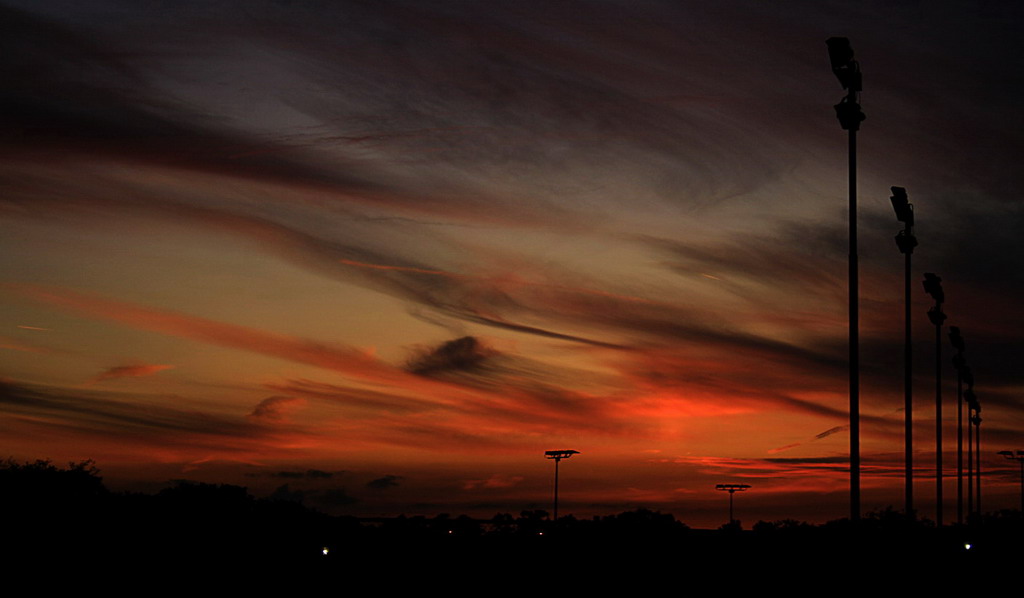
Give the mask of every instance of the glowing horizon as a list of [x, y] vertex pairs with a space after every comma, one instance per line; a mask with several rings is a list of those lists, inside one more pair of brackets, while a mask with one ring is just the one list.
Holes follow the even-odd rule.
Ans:
[[[280, 494], [337, 514], [513, 513], [549, 506], [551, 466], [541, 453], [564, 446], [582, 451], [565, 465], [561, 512], [587, 515], [644, 507], [666, 510], [692, 526], [722, 523], [725, 502], [713, 484], [740, 480], [754, 488], [736, 501], [738, 518], [822, 521], [847, 515], [846, 141], [831, 107], [843, 94], [828, 68], [824, 40], [838, 32], [852, 39], [865, 73], [860, 175], [863, 511], [902, 506], [902, 258], [891, 239], [899, 228], [888, 202], [890, 185], [906, 186], [917, 215], [914, 302], [917, 510], [933, 517], [933, 340], [919, 274], [931, 270], [943, 277], [950, 324], [962, 327], [985, 415], [986, 508], [1016, 507], [1016, 469], [994, 452], [1018, 447], [1024, 426], [1019, 368], [1024, 326], [1013, 298], [1024, 286], [1020, 231], [1018, 80], [1007, 76], [1007, 28], [1022, 15], [960, 3], [930, 14], [873, 2], [856, 11], [809, 2], [778, 11], [757, 2], [649, 4], [442, 3], [233, 4], [144, 7], [116, 0], [80, 4], [5, 1], [3, 71], [13, 83], [3, 112], [0, 289], [0, 400], [6, 453], [15, 459], [95, 460], [114, 489], [149, 489], [182, 478], [247, 485], [258, 495]], [[956, 417], [952, 367], [944, 372], [947, 417]], [[946, 450], [955, 455], [955, 419], [946, 419]], [[953, 56], [947, 35], [973, 52]], [[876, 23], [901, 27], [897, 41]], [[956, 486], [945, 490], [950, 521]]]

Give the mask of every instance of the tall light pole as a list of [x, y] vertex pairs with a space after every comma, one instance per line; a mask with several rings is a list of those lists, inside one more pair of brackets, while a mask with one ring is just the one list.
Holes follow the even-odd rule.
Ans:
[[967, 512], [968, 522], [970, 522], [974, 512], [974, 473], [973, 436], [973, 411], [977, 401], [972, 388], [972, 384], [968, 383], [967, 388], [964, 392], [964, 400], [968, 405], [968, 440], [967, 465], [968, 469], [967, 474], [968, 479], [967, 492]]
[[[973, 374], [970, 367], [964, 366], [962, 373], [963, 382], [966, 388], [963, 392], [963, 397], [968, 406], [968, 523], [971, 523], [975, 515], [980, 517], [981, 511], [981, 479], [980, 442], [981, 406], [973, 390], [974, 384]], [[974, 460], [972, 468], [971, 435], [972, 426], [974, 430]]]
[[998, 454], [1002, 455], [1007, 459], [1017, 461], [1020, 466], [1021, 500], [1021, 513], [1024, 514], [1024, 451], [1020, 450], [1016, 451], [1015, 455], [1013, 451], [1005, 450], [1003, 451], [999, 451]]
[[936, 451], [936, 525], [941, 527], [943, 518], [943, 460], [942, 429], [941, 374], [942, 367], [941, 358], [941, 329], [946, 316], [942, 311], [942, 305], [944, 301], [944, 295], [941, 285], [941, 278], [932, 273], [926, 273], [923, 283], [926, 292], [935, 300], [935, 304], [928, 312], [929, 319], [936, 328]]
[[911, 257], [918, 242], [913, 234], [914, 218], [913, 204], [909, 203], [906, 188], [893, 186], [890, 199], [898, 220], [904, 223], [904, 229], [900, 231], [895, 238], [896, 244], [905, 258], [905, 277], [904, 281], [905, 309], [904, 379], [905, 449], [905, 515], [910, 519], [914, 519], [913, 500], [913, 439], [912, 416], [913, 403], [912, 398], [912, 345], [911, 290]]
[[857, 230], [856, 155], [856, 133], [865, 116], [860, 107], [859, 95], [862, 90], [862, 78], [860, 68], [848, 39], [844, 37], [833, 37], [826, 40], [832, 70], [844, 89], [848, 90], [847, 95], [834, 107], [842, 129], [848, 131], [849, 185], [849, 380], [850, 392], [849, 406], [850, 416], [850, 506], [851, 520], [860, 520], [859, 371], [859, 336]]
[[975, 428], [975, 438], [976, 448], [975, 452], [976, 464], [976, 484], [975, 488], [977, 495], [976, 497], [975, 508], [978, 523], [981, 523], [982, 507], [981, 503], [982, 489], [981, 455], [980, 436], [980, 427], [982, 420], [980, 414], [981, 408], [979, 403], [976, 400], [974, 406], [974, 414], [971, 420]]
[[963, 382], [964, 372], [968, 368], [963, 354], [965, 350], [965, 343], [959, 327], [951, 326], [948, 335], [952, 345], [957, 352], [952, 361], [957, 375], [957, 523], [963, 525]]
[[740, 491], [740, 492], [748, 490], [751, 486], [747, 484], [716, 484], [716, 490], [721, 491], [727, 491], [729, 494], [729, 525], [733, 524], [735, 520], [733, 514], [733, 496], [735, 492]]
[[554, 494], [553, 517], [553, 521], [557, 524], [558, 516], [558, 510], [559, 464], [562, 459], [566, 459], [580, 452], [575, 450], [553, 450], [544, 452], [547, 459], [553, 459], [555, 463]]

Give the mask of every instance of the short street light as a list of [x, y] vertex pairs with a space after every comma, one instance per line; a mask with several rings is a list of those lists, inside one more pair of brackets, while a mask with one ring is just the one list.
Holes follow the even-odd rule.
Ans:
[[558, 500], [559, 464], [561, 460], [569, 458], [575, 454], [579, 454], [579, 451], [573, 450], [552, 450], [545, 452], [545, 458], [555, 460], [555, 466], [554, 498], [553, 513], [553, 520], [557, 523], [558, 515]]
[[716, 490], [721, 491], [727, 491], [729, 494], [729, 520], [730, 526], [735, 520], [733, 514], [733, 496], [735, 492], [740, 491], [740, 492], [748, 490], [751, 486], [747, 484], [716, 484]]

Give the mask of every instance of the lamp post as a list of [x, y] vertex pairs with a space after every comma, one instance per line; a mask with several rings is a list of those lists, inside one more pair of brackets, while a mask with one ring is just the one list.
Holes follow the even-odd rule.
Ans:
[[952, 359], [957, 375], [957, 523], [963, 525], [963, 390], [962, 386], [964, 370], [968, 368], [963, 354], [965, 350], [965, 343], [958, 326], [951, 326], [948, 335], [952, 345], [957, 352]]
[[923, 284], [926, 292], [935, 300], [935, 305], [927, 311], [929, 319], [936, 328], [936, 449], [936, 525], [941, 527], [943, 518], [943, 495], [942, 491], [943, 475], [941, 379], [941, 327], [947, 316], [942, 312], [942, 305], [944, 301], [944, 295], [941, 285], [941, 278], [932, 273], [925, 273]]
[[854, 58], [854, 52], [847, 37], [833, 37], [826, 40], [832, 70], [842, 86], [848, 93], [834, 108], [842, 129], [848, 131], [849, 192], [849, 375], [850, 397], [849, 401], [850, 421], [850, 503], [851, 521], [860, 520], [859, 374], [859, 326], [858, 291], [856, 169], [856, 133], [865, 116], [860, 107], [859, 95], [862, 90], [862, 78], [859, 64]]
[[912, 403], [912, 345], [911, 290], [911, 257], [918, 242], [913, 234], [914, 216], [913, 205], [909, 202], [905, 187], [892, 186], [890, 199], [898, 221], [903, 222], [905, 227], [895, 237], [896, 243], [905, 260], [904, 293], [905, 297], [904, 390], [905, 440], [905, 514], [910, 519], [914, 519], [913, 500], [913, 452]]
[[1003, 451], [999, 451], [998, 454], [1002, 455], [1007, 459], [1017, 461], [1020, 466], [1021, 500], [1021, 513], [1024, 514], [1024, 451], [1020, 450], [1016, 451], [1015, 455], [1013, 451], [1005, 450]]
[[554, 494], [553, 515], [553, 521], [557, 524], [558, 514], [558, 500], [559, 464], [562, 459], [566, 459], [580, 452], [575, 450], [553, 450], [545, 452], [545, 458], [555, 460]]
[[735, 520], [733, 514], [733, 496], [735, 492], [740, 491], [740, 492], [748, 490], [751, 486], [747, 484], [716, 484], [716, 490], [721, 491], [727, 491], [729, 494], [729, 525], [733, 524]]

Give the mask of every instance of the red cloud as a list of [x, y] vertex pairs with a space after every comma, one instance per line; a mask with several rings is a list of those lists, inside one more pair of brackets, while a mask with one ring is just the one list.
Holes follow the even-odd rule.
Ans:
[[142, 377], [149, 376], [161, 371], [174, 368], [173, 365], [139, 364], [141, 365], [116, 366], [108, 369], [96, 376], [90, 379], [86, 384], [94, 384], [99, 382], [113, 379]]
[[67, 290], [31, 285], [5, 285], [10, 289], [44, 302], [91, 316], [120, 322], [132, 327], [249, 351], [337, 371], [360, 378], [378, 381], [397, 381], [403, 379], [412, 379], [412, 375], [383, 363], [355, 348], [334, 344], [323, 343], [303, 338], [273, 333], [170, 311], [159, 310]]

